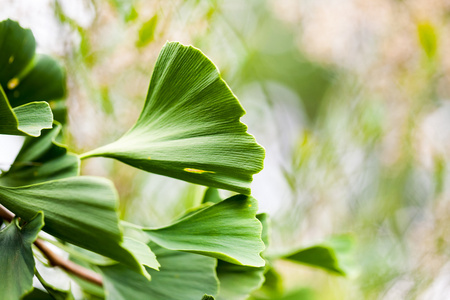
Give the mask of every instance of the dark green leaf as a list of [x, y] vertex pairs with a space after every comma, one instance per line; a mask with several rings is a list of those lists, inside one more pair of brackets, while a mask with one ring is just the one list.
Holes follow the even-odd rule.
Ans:
[[58, 144], [55, 140], [61, 129], [61, 125], [57, 124], [52, 130], [43, 132], [42, 136], [38, 138], [27, 138], [22, 148], [8, 172], [0, 177], [0, 183], [9, 186], [20, 186], [33, 184], [68, 177], [77, 176], [79, 171], [79, 160], [77, 156], [72, 154], [67, 153], [66, 147]]
[[154, 242], [168, 249], [186, 251], [215, 257], [231, 263], [259, 267], [265, 264], [264, 260], [260, 257], [260, 253], [264, 250], [264, 244], [261, 240], [261, 236], [262, 226], [255, 216], [257, 209], [257, 201], [250, 197], [242, 195], [237, 195], [221, 202], [198, 211], [185, 217], [166, 227], [155, 229], [143, 229]]
[[8, 19], [0, 23], [0, 83], [3, 87], [12, 107], [20, 106], [31, 101], [45, 101], [62, 98], [65, 93], [65, 76], [62, 67], [53, 59], [47, 56], [41, 55], [35, 56], [36, 43], [32, 33], [29, 29], [23, 29], [18, 23]]
[[117, 265], [100, 268], [104, 276], [104, 283], [107, 300], [119, 300], [138, 299], [159, 300], [200, 299], [204, 294], [215, 295], [218, 289], [218, 283], [215, 274], [216, 259], [194, 254], [176, 251], [167, 250], [154, 244], [150, 244], [161, 265], [160, 272], [147, 268], [152, 278], [151, 281], [121, 265]]
[[216, 299], [212, 296], [208, 295], [204, 295], [202, 298], [202, 300], [213, 300]]
[[335, 273], [339, 275], [345, 275], [345, 272], [340, 268], [339, 263], [336, 257], [335, 251], [331, 247], [325, 246], [315, 246], [299, 250], [293, 254], [286, 256], [283, 258], [295, 262], [309, 265], [314, 267], [321, 268], [330, 272]]
[[21, 299], [26, 300], [54, 300], [54, 298], [48, 293], [39, 289], [35, 288], [32, 292], [28, 294], [23, 298]]
[[121, 139], [85, 154], [82, 157], [100, 156], [111, 157], [138, 168], [151, 172], [199, 184], [236, 191], [245, 194], [250, 194], [250, 186], [252, 175], [259, 172], [263, 166], [264, 151], [246, 131], [247, 127], [238, 120], [245, 113], [238, 101], [221, 77], [214, 64], [200, 50], [174, 42], [166, 44], [160, 54], [153, 73], [145, 106], [136, 124]]
[[124, 263], [136, 270], [142, 269], [134, 257], [125, 249], [121, 246], [122, 237], [118, 222], [117, 210], [117, 194], [111, 182], [102, 178], [83, 176], [53, 181], [22, 187], [6, 187], [0, 186], [0, 203], [25, 220], [29, 220], [40, 210], [44, 211], [46, 224], [43, 230], [57, 237], [66, 241]]
[[40, 230], [44, 225], [44, 217], [42, 212], [38, 212], [38, 214], [29, 219], [29, 223], [26, 223], [20, 228], [18, 219], [14, 219], [9, 225], [0, 232], [0, 299], [19, 299], [25, 294], [31, 291], [32, 287], [35, 265], [31, 245], [36, 239]]

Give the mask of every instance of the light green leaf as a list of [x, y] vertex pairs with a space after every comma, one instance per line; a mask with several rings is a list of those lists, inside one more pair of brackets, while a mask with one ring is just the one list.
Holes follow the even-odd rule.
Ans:
[[121, 139], [87, 153], [81, 157], [103, 156], [116, 159], [143, 170], [203, 185], [231, 190], [245, 194], [250, 194], [250, 186], [252, 175], [259, 172], [263, 166], [264, 151], [246, 131], [247, 127], [238, 120], [245, 113], [238, 101], [221, 77], [214, 64], [198, 49], [173, 42], [165, 45], [160, 54], [155, 66], [144, 108], [135, 125]]
[[194, 254], [176, 251], [167, 250], [152, 243], [150, 245], [157, 257], [161, 265], [160, 271], [156, 271], [149, 268], [147, 269], [153, 279], [150, 281], [120, 264], [106, 267], [100, 267], [104, 277], [104, 284], [107, 300], [118, 300], [139, 299], [158, 300], [201, 299], [204, 294], [215, 295], [218, 289], [218, 284], [215, 272], [216, 260], [212, 258]]
[[6, 187], [0, 186], [0, 203], [25, 220], [29, 220], [40, 210], [44, 211], [46, 224], [43, 230], [58, 238], [124, 263], [137, 271], [141, 270], [140, 265], [132, 255], [120, 245], [122, 241], [122, 236], [119, 227], [117, 212], [117, 195], [113, 185], [110, 181], [102, 178], [85, 176], [81, 176], [20, 187]]
[[14, 219], [9, 225], [0, 232], [0, 299], [19, 299], [24, 295], [32, 290], [33, 284], [34, 268], [35, 264], [31, 247], [32, 244], [36, 239], [39, 232], [44, 225], [44, 219], [42, 211], [38, 213], [28, 220], [30, 221], [20, 228], [18, 219]]
[[35, 56], [35, 51], [36, 45], [34, 37], [31, 31], [23, 28], [16, 22], [9, 19], [0, 23], [0, 83], [5, 89], [6, 95], [10, 101], [11, 106], [14, 107], [33, 101], [45, 101], [62, 98], [65, 93], [65, 75], [61, 66], [53, 59], [44, 55], [39, 55]]
[[158, 16], [156, 13], [152, 18], [143, 24], [139, 31], [139, 38], [135, 45], [138, 47], [142, 47], [147, 45], [154, 40], [156, 26], [158, 21]]
[[4, 92], [0, 84], [0, 134], [19, 135], [39, 136], [42, 129], [52, 128], [53, 116], [48, 103], [44, 102], [32, 102], [12, 109]]
[[237, 195], [182, 218], [169, 226], [157, 229], [144, 229], [152, 241], [168, 249], [186, 251], [215, 257], [231, 263], [259, 267], [266, 264], [259, 254], [264, 250], [264, 244], [261, 240], [261, 236], [262, 226], [255, 216], [257, 209], [257, 202], [254, 198], [242, 195]]
[[135, 239], [128, 237], [124, 237], [122, 246], [132, 253], [141, 264], [147, 266], [156, 270], [159, 270], [160, 265], [157, 260], [155, 254], [151, 250], [149, 246]]
[[[253, 267], [235, 265], [219, 260], [217, 268], [217, 274], [220, 284], [219, 296], [215, 297], [219, 300], [236, 299], [247, 299], [251, 292], [261, 287], [265, 279], [264, 272], [265, 274], [266, 267], [261, 267], [257, 268]], [[262, 238], [267, 248], [268, 244], [268, 219], [267, 214], [260, 214], [256, 216], [263, 226]]]
[[302, 249], [292, 254], [288, 255], [283, 258], [291, 261], [304, 264], [309, 265], [313, 267], [321, 268], [327, 271], [340, 275], [345, 275], [345, 273], [340, 267], [334, 249], [330, 247], [323, 245], [319, 245], [317, 246], [313, 246], [308, 248]]
[[57, 124], [52, 130], [43, 132], [42, 136], [38, 138], [27, 138], [22, 148], [8, 172], [3, 174], [0, 178], [0, 184], [10, 186], [20, 186], [27, 185], [74, 176], [77, 176], [79, 171], [79, 159], [76, 155], [67, 153], [67, 149], [65, 146], [58, 144], [55, 140], [61, 130], [61, 125]]
[[247, 299], [250, 293], [260, 287], [264, 281], [264, 267], [255, 268], [253, 267], [241, 266], [232, 264], [219, 260], [217, 268], [217, 274], [220, 284], [220, 290], [217, 299], [222, 300], [233, 299], [237, 300], [242, 299]]

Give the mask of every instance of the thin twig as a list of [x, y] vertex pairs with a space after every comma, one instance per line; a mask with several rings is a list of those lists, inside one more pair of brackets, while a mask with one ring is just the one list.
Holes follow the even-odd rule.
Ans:
[[[102, 277], [98, 274], [91, 270], [85, 268], [71, 261], [65, 259], [55, 253], [46, 245], [44, 241], [38, 238], [34, 243], [34, 244], [44, 255], [52, 266], [59, 267], [72, 274], [78, 277], [100, 286], [104, 286], [103, 285]], [[11, 223], [14, 218], [14, 214], [0, 204], [0, 217]]]

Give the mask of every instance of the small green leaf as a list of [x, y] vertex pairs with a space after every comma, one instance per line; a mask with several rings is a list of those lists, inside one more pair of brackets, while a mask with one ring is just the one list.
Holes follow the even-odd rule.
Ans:
[[110, 181], [102, 178], [85, 176], [80, 176], [21, 187], [8, 187], [0, 186], [0, 203], [25, 220], [29, 220], [40, 210], [44, 211], [46, 224], [43, 230], [56, 237], [79, 246], [121, 262], [140, 272], [141, 267], [132, 254], [121, 246], [122, 239], [117, 212], [117, 194], [113, 185]]
[[160, 54], [155, 66], [145, 104], [137, 123], [122, 137], [117, 141], [84, 154], [82, 158], [97, 156], [114, 158], [139, 169], [203, 185], [231, 190], [245, 194], [250, 194], [250, 186], [252, 175], [259, 172], [263, 168], [264, 149], [256, 143], [253, 137], [246, 132], [247, 127], [238, 120], [245, 112], [227, 85], [221, 78], [214, 64], [198, 49], [173, 42], [165, 45]]
[[44, 225], [44, 218], [42, 212], [38, 212], [36, 215], [29, 219], [29, 222], [20, 227], [18, 219], [16, 219], [0, 232], [0, 299], [19, 299], [24, 295], [30, 292], [33, 287], [34, 266], [35, 266], [31, 245], [36, 239], [40, 230]]
[[22, 148], [15, 160], [9, 171], [0, 177], [0, 184], [11, 186], [20, 186], [27, 185], [74, 176], [77, 176], [79, 171], [79, 159], [76, 155], [67, 153], [67, 149], [65, 146], [58, 144], [55, 140], [61, 130], [61, 125], [57, 124], [52, 130], [43, 132], [42, 136], [35, 138], [30, 137], [26, 139]]
[[209, 187], [211, 188], [209, 188], [206, 190], [202, 201], [202, 203], [217, 203], [223, 200], [220, 196], [218, 189]]
[[213, 296], [209, 295], [207, 295], [205, 294], [202, 298], [201, 300], [215, 300], [215, 298]]
[[34, 102], [19, 106], [13, 109], [12, 108], [0, 84], [0, 134], [17, 135], [22, 135], [39, 136], [42, 129], [52, 128], [53, 116], [48, 103], [44, 102]]
[[295, 262], [305, 264], [315, 267], [320, 268], [339, 275], [346, 275], [344, 271], [340, 267], [334, 249], [330, 247], [326, 246], [318, 245], [320, 246], [313, 246], [308, 248], [302, 249], [294, 253], [282, 258]]
[[182, 218], [169, 226], [157, 229], [144, 229], [152, 241], [168, 249], [184, 251], [206, 255], [221, 259], [231, 263], [259, 267], [266, 264], [259, 254], [264, 250], [264, 244], [261, 240], [261, 236], [262, 226], [255, 216], [257, 209], [257, 201], [250, 197], [242, 195], [237, 195]]
[[152, 243], [148, 245], [153, 249], [161, 265], [160, 271], [147, 269], [153, 279], [150, 281], [120, 264], [106, 267], [100, 267], [104, 277], [104, 285], [106, 292], [106, 300], [119, 300], [138, 299], [159, 300], [200, 299], [204, 294], [215, 295], [218, 289], [218, 284], [215, 272], [216, 260], [212, 258], [194, 254], [176, 251], [167, 250]]
[[155, 14], [152, 18], [143, 24], [139, 31], [139, 38], [135, 45], [138, 47], [142, 47], [147, 45], [154, 40], [156, 26], [157, 26], [158, 19], [158, 15]]
[[149, 246], [135, 239], [128, 237], [124, 237], [124, 240], [122, 246], [131, 252], [141, 264], [149, 267], [156, 270], [159, 270], [160, 265], [157, 260], [155, 254], [151, 250]]
[[421, 46], [428, 58], [433, 58], [435, 55], [437, 51], [438, 38], [437, 37], [436, 31], [434, 27], [431, 23], [425, 22], [427, 23], [420, 23], [417, 28], [418, 32], [419, 39]]

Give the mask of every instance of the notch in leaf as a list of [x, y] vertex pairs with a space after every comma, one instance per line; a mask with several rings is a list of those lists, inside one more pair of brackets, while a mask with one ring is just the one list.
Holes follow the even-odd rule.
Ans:
[[117, 141], [84, 154], [82, 158], [97, 156], [114, 158], [139, 169], [203, 185], [230, 190], [245, 194], [250, 194], [250, 184], [254, 175], [263, 169], [264, 150], [247, 131], [247, 126], [240, 122], [240, 118], [245, 112], [237, 99], [222, 78], [214, 64], [198, 49], [175, 42], [166, 44], [158, 57], [151, 80], [147, 97], [143, 110], [136, 123], [128, 132]]

